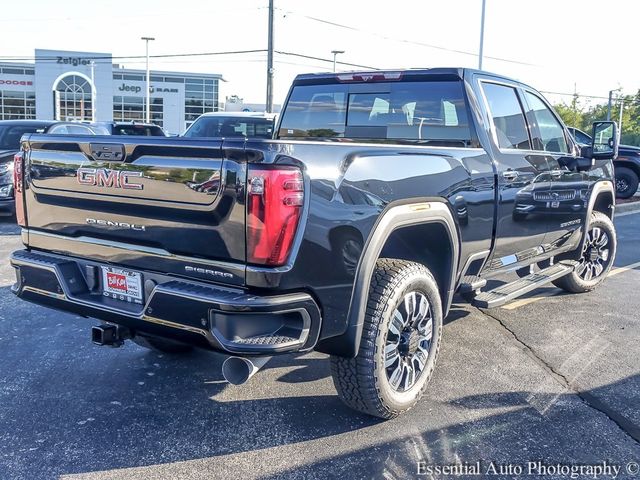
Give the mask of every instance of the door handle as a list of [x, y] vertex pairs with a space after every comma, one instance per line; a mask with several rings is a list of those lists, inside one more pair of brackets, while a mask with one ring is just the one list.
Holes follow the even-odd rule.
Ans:
[[502, 175], [505, 180], [510, 181], [515, 181], [519, 176], [519, 172], [514, 170], [507, 170], [502, 172]]

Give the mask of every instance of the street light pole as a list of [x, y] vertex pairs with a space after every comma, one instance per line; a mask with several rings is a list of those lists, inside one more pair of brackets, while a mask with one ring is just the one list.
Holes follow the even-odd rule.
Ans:
[[342, 54], [346, 52], [345, 51], [339, 50], [332, 50], [331, 52], [333, 55], [333, 71], [335, 74], [336, 70], [336, 58], [338, 54]]
[[92, 122], [96, 122], [96, 104], [95, 106], [96, 98], [95, 75], [95, 61], [91, 59], [90, 63], [91, 81], [91, 92]]
[[484, 32], [485, 20], [486, 0], [482, 0], [481, 26], [480, 31], [480, 37], [479, 54], [478, 69], [482, 70], [483, 56]]
[[267, 77], [266, 100], [266, 112], [271, 113], [273, 110], [273, 85], [274, 69], [273, 65], [274, 45], [273, 41], [274, 17], [274, 0], [269, 0], [268, 7], [268, 40], [267, 63]]
[[149, 42], [156, 39], [152, 37], [142, 37], [140, 38], [146, 42], [146, 122], [150, 123], [150, 79], [149, 58]]
[[621, 135], [622, 133], [623, 112], [624, 108], [624, 101], [625, 100], [621, 99], [620, 104], [619, 118], [618, 127], [618, 135]]

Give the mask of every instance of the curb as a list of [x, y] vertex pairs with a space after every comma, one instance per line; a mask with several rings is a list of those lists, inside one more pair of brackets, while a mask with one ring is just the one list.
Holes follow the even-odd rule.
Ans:
[[634, 202], [621, 204], [616, 205], [615, 210], [616, 213], [623, 213], [640, 211], [640, 201], [636, 201], [638, 202]]

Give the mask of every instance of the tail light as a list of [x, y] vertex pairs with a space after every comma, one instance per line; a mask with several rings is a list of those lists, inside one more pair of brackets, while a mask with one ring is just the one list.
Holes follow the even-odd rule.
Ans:
[[18, 225], [22, 226], [26, 226], [24, 207], [24, 171], [23, 152], [21, 151], [14, 155], [13, 184], [14, 188], [15, 204], [16, 216]]
[[249, 174], [247, 208], [247, 261], [251, 263], [273, 266], [283, 265], [288, 259], [298, 225], [304, 200], [304, 189], [301, 171], [294, 167], [267, 168], [262, 166], [249, 169]]

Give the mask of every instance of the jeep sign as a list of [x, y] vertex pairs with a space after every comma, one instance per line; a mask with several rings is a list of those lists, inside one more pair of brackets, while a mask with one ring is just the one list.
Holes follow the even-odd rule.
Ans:
[[[128, 85], [124, 83], [118, 87], [119, 92], [120, 91], [126, 92], [139, 93], [143, 91], [143, 87], [136, 85]], [[178, 93], [178, 88], [168, 88], [153, 86], [153, 84], [150, 88], [150, 93]]]

